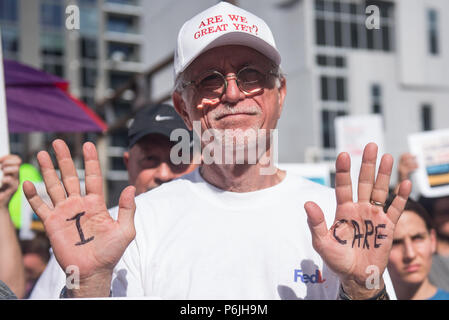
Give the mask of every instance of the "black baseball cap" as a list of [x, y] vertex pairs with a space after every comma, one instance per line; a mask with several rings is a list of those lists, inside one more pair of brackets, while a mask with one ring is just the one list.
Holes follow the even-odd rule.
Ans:
[[178, 115], [173, 106], [166, 104], [158, 104], [156, 105], [151, 105], [144, 107], [138, 111], [128, 127], [128, 143], [129, 148], [135, 145], [140, 139], [149, 134], [160, 134], [169, 138], [172, 131], [180, 128], [189, 131], [190, 141], [192, 141], [192, 132], [188, 130], [180, 116]]

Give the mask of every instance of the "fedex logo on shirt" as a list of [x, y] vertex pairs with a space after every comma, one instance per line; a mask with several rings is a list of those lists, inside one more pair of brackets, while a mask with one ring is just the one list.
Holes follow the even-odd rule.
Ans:
[[297, 282], [299, 278], [303, 283], [322, 283], [327, 279], [323, 279], [322, 276], [320, 269], [316, 269], [315, 273], [310, 275], [303, 272], [302, 269], [295, 269], [294, 272], [294, 281]]

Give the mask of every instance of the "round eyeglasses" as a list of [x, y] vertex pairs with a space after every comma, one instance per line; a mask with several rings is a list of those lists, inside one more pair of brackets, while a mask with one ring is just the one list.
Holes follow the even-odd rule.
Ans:
[[267, 85], [267, 81], [270, 76], [278, 76], [278, 73], [271, 71], [265, 74], [252, 67], [244, 67], [235, 74], [228, 75], [226, 76], [215, 70], [210, 70], [205, 72], [196, 80], [183, 83], [182, 87], [184, 88], [191, 85], [194, 85], [199, 95], [204, 98], [209, 99], [213, 99], [220, 98], [227, 89], [229, 79], [230, 80], [236, 80], [237, 85], [242, 92], [246, 95], [250, 95], [255, 94], [263, 90]]

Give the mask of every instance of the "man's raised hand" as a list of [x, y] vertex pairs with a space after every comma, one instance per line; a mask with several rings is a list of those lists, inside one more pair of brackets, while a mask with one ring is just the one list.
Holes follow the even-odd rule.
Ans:
[[[397, 196], [385, 214], [383, 208], [388, 196], [389, 184], [393, 163], [393, 158], [387, 154], [382, 157], [376, 180], [375, 175], [377, 155], [377, 144], [369, 143], [364, 150], [358, 185], [358, 202], [353, 202], [352, 187], [350, 173], [350, 156], [346, 153], [342, 153], [337, 157], [336, 166], [336, 184], [335, 188], [337, 204], [337, 208], [334, 222], [330, 229], [327, 228], [323, 213], [317, 204], [308, 201], [305, 205], [314, 248], [321, 256], [327, 265], [339, 276], [346, 294], [355, 299], [366, 299], [375, 295], [384, 285], [382, 275], [386, 267], [392, 243], [395, 226], [403, 210], [411, 190], [411, 183], [408, 179], [401, 183]], [[379, 269], [379, 286], [375, 290], [366, 286], [366, 281], [373, 267]]]
[[134, 200], [135, 188], [131, 186], [127, 187], [120, 196], [118, 217], [117, 221], [111, 218], [107, 209], [103, 194], [102, 176], [96, 148], [92, 143], [88, 142], [83, 145], [83, 150], [85, 169], [85, 176], [86, 196], [81, 196], [80, 184], [75, 167], [68, 148], [63, 140], [54, 140], [53, 145], [61, 175], [61, 182], [58, 177], [48, 152], [40, 151], [37, 157], [47, 191], [53, 204], [52, 208], [45, 203], [37, 193], [33, 184], [27, 180], [23, 186], [24, 192], [33, 210], [42, 220], [49, 238], [56, 258], [63, 270], [70, 266], [75, 266], [79, 269], [80, 281], [80, 289], [69, 291], [69, 295], [74, 297], [91, 296], [109, 296], [112, 271], [129, 244], [135, 237], [134, 219], [135, 205]]

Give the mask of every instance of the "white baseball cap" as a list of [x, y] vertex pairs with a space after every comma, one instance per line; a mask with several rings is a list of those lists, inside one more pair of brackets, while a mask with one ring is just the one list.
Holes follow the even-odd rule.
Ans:
[[276, 47], [273, 35], [267, 24], [260, 18], [251, 13], [231, 4], [227, 2], [221, 2], [200, 13], [191, 19], [185, 22], [181, 28], [178, 35], [174, 59], [174, 72], [175, 78], [189, 66], [199, 55], [208, 50], [219, 46], [230, 45], [242, 45], [255, 49], [273, 61], [276, 65], [280, 65], [281, 58], [279, 52]]

